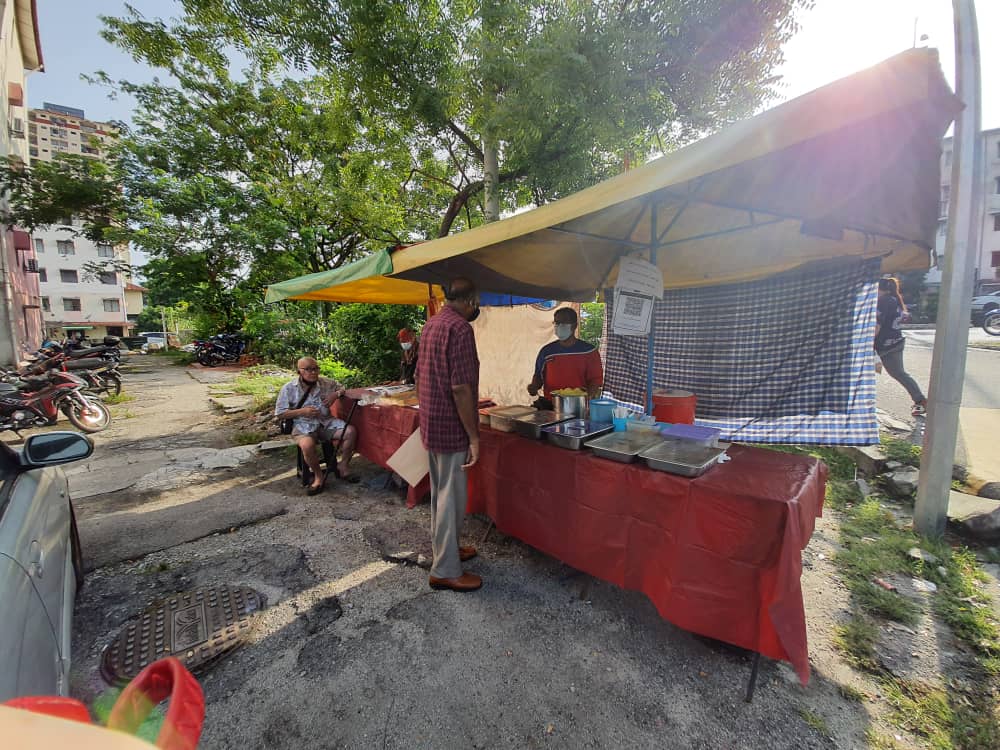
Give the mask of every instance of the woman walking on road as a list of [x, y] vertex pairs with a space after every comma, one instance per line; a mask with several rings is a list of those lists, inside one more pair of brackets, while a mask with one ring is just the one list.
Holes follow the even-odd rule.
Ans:
[[886, 372], [906, 389], [914, 403], [911, 412], [913, 416], [922, 416], [926, 414], [926, 399], [918, 384], [905, 370], [903, 360], [905, 341], [901, 328], [902, 322], [907, 310], [900, 294], [897, 280], [891, 277], [879, 279], [878, 286], [877, 315], [874, 347]]

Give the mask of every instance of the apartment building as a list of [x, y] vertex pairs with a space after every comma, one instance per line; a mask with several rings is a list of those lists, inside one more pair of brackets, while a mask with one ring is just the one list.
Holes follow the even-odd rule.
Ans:
[[130, 283], [118, 269], [121, 263], [131, 264], [128, 247], [96, 244], [82, 237], [73, 235], [73, 225], [61, 225], [33, 232], [33, 248], [38, 261], [40, 300], [46, 337], [59, 341], [74, 333], [81, 332], [88, 338], [98, 340], [107, 335], [126, 336], [134, 328], [143, 304], [142, 288]]
[[[980, 234], [976, 257], [975, 280], [975, 294], [983, 294], [1000, 288], [1000, 128], [983, 131], [981, 135], [983, 142], [983, 163], [982, 210]], [[941, 169], [941, 198], [939, 206], [939, 219], [935, 247], [938, 263], [928, 273], [926, 279], [927, 285], [939, 285], [941, 281], [943, 260], [948, 226], [948, 214], [953, 153], [953, 138], [944, 138], [942, 146]]]
[[28, 133], [29, 155], [33, 161], [52, 161], [58, 153], [81, 154], [101, 159], [117, 136], [118, 130], [110, 123], [88, 120], [81, 109], [45, 102], [41, 109], [31, 109], [28, 115]]
[[[0, 0], [0, 107], [5, 115], [6, 127], [0, 127], [0, 157], [13, 157], [27, 165], [29, 158], [28, 144], [25, 137], [26, 103], [26, 77], [29, 72], [44, 70], [34, 0]], [[42, 329], [39, 291], [34, 254], [29, 234], [15, 227], [5, 228], [0, 231], [0, 363], [14, 363], [41, 344]], [[6, 198], [0, 200], [0, 211], [7, 212]]]

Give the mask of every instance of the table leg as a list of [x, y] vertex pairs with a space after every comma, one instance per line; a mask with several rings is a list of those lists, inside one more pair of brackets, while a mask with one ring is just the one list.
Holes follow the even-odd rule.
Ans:
[[745, 701], [748, 703], [752, 701], [756, 683], [761, 656], [760, 652], [756, 652], [753, 661], [751, 675], [748, 683]]

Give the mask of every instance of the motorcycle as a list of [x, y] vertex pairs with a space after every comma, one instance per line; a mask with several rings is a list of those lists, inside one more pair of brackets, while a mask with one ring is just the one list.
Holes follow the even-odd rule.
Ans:
[[86, 383], [85, 392], [99, 396], [104, 395], [121, 394], [122, 382], [118, 360], [110, 357], [93, 357], [73, 358], [70, 353], [51, 349], [39, 351], [37, 360], [15, 372], [6, 371], [0, 374], [0, 379], [11, 382], [11, 377], [28, 377], [41, 375], [56, 368], [65, 371], [72, 371]]
[[31, 377], [18, 383], [0, 382], [0, 431], [11, 430], [18, 434], [20, 430], [42, 426], [55, 425], [61, 410], [75, 427], [86, 433], [95, 433], [108, 428], [111, 418], [110, 413], [101, 401], [88, 397], [84, 392], [85, 382], [71, 373], [54, 370], [44, 377]]
[[988, 334], [995, 336], [1000, 336], [1000, 310], [995, 310], [985, 315], [983, 323], [983, 330]]
[[206, 341], [196, 341], [196, 358], [199, 363], [207, 367], [213, 367], [226, 362], [237, 362], [246, 351], [246, 342], [238, 336], [230, 334], [219, 334]]

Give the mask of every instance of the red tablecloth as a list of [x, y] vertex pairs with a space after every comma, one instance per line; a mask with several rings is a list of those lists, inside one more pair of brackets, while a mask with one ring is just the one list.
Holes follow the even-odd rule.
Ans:
[[800, 584], [802, 552], [822, 511], [827, 470], [823, 463], [812, 458], [741, 446], [730, 448], [732, 460], [693, 480], [652, 470], [640, 464], [625, 465], [593, 456], [589, 451], [578, 452], [482, 428], [480, 462], [470, 473], [469, 511], [487, 513], [498, 529], [580, 570], [617, 585], [646, 593], [664, 618], [687, 630], [791, 662], [802, 682], [807, 683], [809, 672], [804, 609]]
[[[419, 426], [419, 415], [417, 409], [395, 406], [359, 405], [354, 412], [351, 422], [358, 431], [356, 450], [367, 459], [388, 469], [387, 461]], [[407, 506], [413, 508], [430, 490], [429, 477], [425, 477], [416, 487], [409, 487], [407, 495]], [[354, 402], [351, 398], [344, 398], [335, 402], [333, 410], [334, 415], [342, 419], [346, 419]]]

